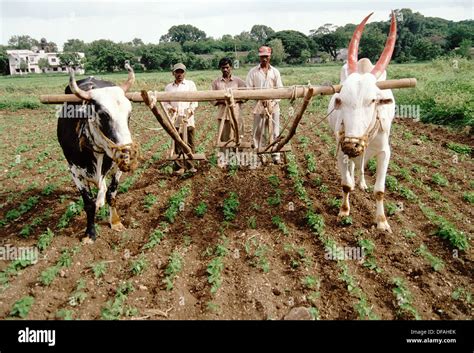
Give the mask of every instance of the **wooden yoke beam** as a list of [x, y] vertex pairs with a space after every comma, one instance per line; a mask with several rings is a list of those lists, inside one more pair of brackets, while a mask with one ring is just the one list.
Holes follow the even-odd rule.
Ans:
[[[289, 99], [300, 98], [304, 97], [308, 86], [296, 86], [296, 87], [268, 89], [240, 89], [232, 91], [234, 100], [254, 100]], [[199, 102], [206, 101], [225, 100], [227, 91], [223, 90], [206, 90], [208, 91], [185, 92], [153, 92], [157, 101], [176, 101]], [[377, 82], [377, 86], [381, 89], [410, 88], [415, 87], [417, 82], [415, 78], [406, 78], [402, 79], [381, 81]], [[41, 95], [40, 98], [41, 103], [48, 104], [60, 104], [65, 102], [78, 103], [82, 102], [81, 99], [72, 94], [61, 94], [59, 95]], [[331, 95], [340, 91], [342, 85], [335, 85], [331, 86], [309, 86], [313, 88], [313, 96], [320, 95]], [[141, 92], [131, 92], [126, 94], [127, 98], [134, 102], [144, 102]]]

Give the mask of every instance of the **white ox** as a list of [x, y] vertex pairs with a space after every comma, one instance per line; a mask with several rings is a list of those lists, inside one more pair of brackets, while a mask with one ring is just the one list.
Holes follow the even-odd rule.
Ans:
[[376, 201], [376, 214], [375, 221], [377, 225], [377, 229], [392, 232], [385, 216], [383, 200], [384, 196], [386, 175], [391, 153], [389, 143], [389, 137], [391, 125], [395, 112], [395, 101], [391, 90], [380, 90], [375, 83], [386, 79], [386, 68], [392, 56], [396, 38], [396, 24], [394, 12], [392, 14], [390, 32], [382, 54], [375, 66], [367, 59], [358, 60], [358, 47], [363, 30], [370, 14], [358, 25], [351, 40], [348, 51], [348, 61], [341, 70], [341, 81], [342, 87], [340, 93], [333, 95], [328, 108], [328, 122], [335, 134], [338, 146], [337, 153], [337, 163], [341, 178], [343, 193], [343, 199], [339, 214], [340, 218], [350, 214], [349, 195], [355, 188], [354, 168], [360, 171], [359, 187], [363, 190], [367, 189], [364, 174], [364, 168], [371, 157], [376, 157], [377, 161], [376, 180], [374, 190]]

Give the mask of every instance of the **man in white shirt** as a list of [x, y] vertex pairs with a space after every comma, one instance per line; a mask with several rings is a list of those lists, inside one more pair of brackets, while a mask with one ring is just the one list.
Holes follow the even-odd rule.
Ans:
[[[252, 143], [254, 148], [264, 148], [267, 143], [266, 135], [268, 127], [268, 119], [272, 119], [273, 128], [271, 132], [274, 141], [280, 133], [280, 113], [279, 100], [267, 100], [263, 101], [258, 101], [253, 111], [254, 118], [253, 129], [253, 136]], [[246, 80], [247, 87], [257, 89], [278, 88], [283, 87], [280, 72], [274, 67], [270, 65], [271, 53], [271, 47], [263, 46], [259, 48], [260, 64], [249, 71]], [[280, 163], [280, 153], [272, 153], [273, 163]]]
[[[194, 138], [195, 123], [194, 114], [195, 110], [198, 106], [198, 102], [164, 102], [164, 107], [168, 110], [169, 114], [174, 120], [174, 125], [179, 132], [180, 127], [186, 127], [187, 131], [187, 137], [188, 143], [193, 153], [195, 153]], [[168, 84], [165, 88], [165, 92], [186, 92], [197, 91], [196, 85], [193, 81], [185, 79], [186, 71], [186, 67], [183, 63], [178, 63], [173, 66], [172, 73], [175, 79], [174, 82]], [[191, 163], [186, 163], [186, 167], [193, 172], [197, 171], [193, 167]], [[178, 155], [182, 150], [175, 144], [175, 151]], [[180, 174], [184, 173], [184, 169], [182, 165], [177, 173]]]

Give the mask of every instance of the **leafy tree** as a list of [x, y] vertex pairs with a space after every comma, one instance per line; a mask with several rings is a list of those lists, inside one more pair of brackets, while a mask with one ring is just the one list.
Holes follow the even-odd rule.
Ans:
[[9, 73], [9, 59], [6, 51], [6, 47], [2, 46], [0, 46], [0, 74], [4, 75], [8, 75]]
[[307, 63], [311, 56], [311, 52], [308, 50], [305, 49], [301, 51], [301, 56], [300, 54], [301, 62], [303, 63]]
[[21, 59], [20, 62], [20, 71], [23, 72], [27, 72], [28, 70], [28, 65], [24, 59]]
[[182, 44], [186, 41], [197, 41], [206, 39], [206, 35], [204, 31], [201, 30], [194, 26], [187, 24], [189, 25], [177, 25], [173, 26], [169, 29], [167, 34], [160, 37], [160, 42], [177, 42]]
[[[420, 34], [424, 33], [426, 22], [424, 16], [418, 12], [414, 13], [411, 9], [405, 8], [397, 11], [399, 15], [399, 19], [397, 22], [402, 26], [408, 29], [411, 33], [415, 34]], [[386, 22], [387, 28], [389, 25], [389, 21]]]
[[[251, 52], [250, 50], [245, 59], [245, 61], [248, 63], [255, 63], [259, 62], [259, 58], [258, 54], [256, 50], [252, 50]], [[277, 63], [273, 61], [273, 63], [274, 63], [276, 64]]]
[[393, 57], [396, 61], [400, 62], [404, 62], [408, 61], [412, 59], [411, 53], [411, 49], [416, 41], [416, 36], [412, 33], [411, 33], [407, 27], [403, 27], [398, 29], [397, 42], [396, 40], [395, 47]]
[[359, 49], [359, 58], [367, 58], [371, 60], [375, 64], [382, 52], [384, 48], [385, 42], [388, 34], [383, 33], [380, 29], [374, 26], [367, 26], [361, 38]]
[[[195, 54], [208, 54], [213, 52], [217, 50], [223, 50], [223, 46], [221, 41], [217, 41], [211, 38], [207, 38], [209, 39], [198, 41], [187, 41], [182, 44], [183, 51], [189, 53], [191, 52]], [[232, 48], [233, 51], [233, 45]]]
[[288, 55], [287, 60], [285, 60], [289, 63], [299, 63], [303, 62], [301, 56], [302, 50], [307, 50], [311, 51], [313, 43], [307, 36], [300, 32], [292, 30], [287, 30], [281, 31], [275, 33], [270, 39], [279, 39], [282, 41], [285, 51]]
[[255, 25], [251, 27], [250, 35], [251, 39], [258, 43], [259, 45], [262, 44], [266, 43], [268, 38], [272, 36], [275, 32], [272, 28], [265, 25]]
[[322, 26], [315, 30], [310, 30], [310, 37], [312, 38], [319, 49], [331, 55], [332, 59], [336, 60], [338, 49], [343, 48], [348, 45], [350, 38], [351, 34], [348, 35], [343, 28], [335, 26], [331, 24], [326, 24]]
[[131, 46], [137, 47], [142, 46], [144, 45], [144, 41], [143, 43], [142, 39], [138, 38], [134, 38], [131, 43], [133, 45]]
[[10, 38], [8, 42], [8, 47], [12, 49], [26, 49], [31, 50], [33, 46], [38, 46], [39, 42], [35, 39], [34, 39], [27, 35], [15, 35]]
[[331, 57], [328, 53], [324, 52], [319, 52], [318, 54], [321, 59], [321, 63], [325, 63], [329, 62], [330, 59], [331, 61]]
[[161, 52], [158, 45], [151, 44], [142, 48], [141, 57], [140, 62], [144, 65], [147, 70], [154, 70], [161, 69], [161, 64], [163, 63], [165, 55]]
[[234, 51], [238, 46], [240, 49], [240, 43], [236, 40], [230, 35], [227, 34], [227, 35], [222, 36], [221, 40], [219, 41], [221, 45], [221, 49], [224, 51]]
[[461, 56], [466, 58], [470, 58], [470, 51], [472, 44], [471, 40], [469, 39], [463, 39], [460, 44], [459, 50], [458, 50], [457, 54]]
[[89, 59], [86, 68], [98, 71], [103, 71], [112, 72], [117, 69], [122, 70], [125, 60], [130, 60], [133, 65], [134, 58], [133, 53], [126, 50], [123, 44], [114, 43], [113, 41], [101, 39], [92, 42], [88, 47], [88, 51], [86, 55]]
[[433, 43], [429, 40], [425, 38], [419, 37], [415, 42], [411, 50], [412, 56], [419, 60], [430, 60], [436, 58], [443, 52], [440, 46]]
[[38, 62], [38, 67], [44, 72], [46, 71], [44, 70], [50, 67], [50, 66], [49, 62], [47, 58], [40, 58]]
[[64, 52], [58, 55], [60, 61], [60, 65], [70, 66], [75, 67], [79, 66], [81, 63], [81, 58], [77, 52]]
[[244, 51], [250, 51], [257, 50], [259, 46], [259, 44], [253, 40], [250, 34], [250, 32], [246, 31], [244, 31], [239, 34], [234, 36], [234, 43], [236, 47], [237, 50]]
[[63, 48], [63, 52], [86, 52], [87, 50], [87, 44], [83, 41], [79, 39], [69, 39], [64, 43]]
[[458, 24], [453, 26], [449, 31], [449, 34], [447, 35], [448, 49], [453, 49], [460, 46], [461, 42], [465, 39], [469, 40], [474, 41], [474, 21], [463, 21]]
[[283, 44], [281, 40], [276, 38], [268, 42], [268, 44], [272, 49], [272, 56], [271, 60], [273, 64], [278, 65], [285, 61], [287, 55], [285, 52]]

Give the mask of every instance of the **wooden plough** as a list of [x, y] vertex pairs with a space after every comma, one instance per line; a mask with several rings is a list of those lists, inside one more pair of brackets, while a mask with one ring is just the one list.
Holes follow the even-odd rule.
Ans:
[[[309, 86], [295, 86], [287, 88], [264, 89], [212, 90], [189, 92], [170, 92], [146, 91], [126, 93], [127, 98], [133, 102], [144, 102], [150, 109], [159, 123], [172, 139], [172, 149], [168, 158], [174, 160], [181, 158], [188, 160], [202, 160], [206, 159], [204, 154], [193, 154], [187, 143], [186, 126], [182, 127], [182, 138], [165, 109], [161, 106], [162, 114], [157, 103], [177, 101], [188, 102], [198, 102], [222, 100], [226, 102], [226, 119], [230, 120], [231, 132], [231, 139], [226, 142], [221, 142], [224, 120], [220, 124], [216, 141], [216, 147], [251, 148], [250, 144], [242, 142], [234, 108], [235, 101], [246, 100], [263, 100], [304, 98], [303, 102], [296, 115], [285, 137], [281, 133], [274, 141], [269, 133], [270, 140], [268, 145], [255, 151], [257, 153], [268, 153], [285, 152], [289, 150], [286, 145], [294, 135], [306, 109], [315, 95], [331, 95], [340, 91], [342, 85], [324, 86]], [[377, 86], [381, 89], [410, 88], [416, 87], [416, 78], [404, 78], [406, 79], [389, 80], [377, 82]], [[81, 102], [81, 99], [72, 94], [63, 94], [59, 95], [40, 95], [40, 101], [45, 104], [58, 104], [68, 102]], [[174, 151], [174, 144], [178, 145], [184, 153], [176, 155]]]

